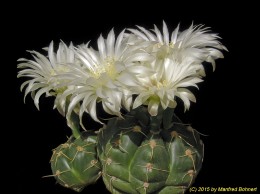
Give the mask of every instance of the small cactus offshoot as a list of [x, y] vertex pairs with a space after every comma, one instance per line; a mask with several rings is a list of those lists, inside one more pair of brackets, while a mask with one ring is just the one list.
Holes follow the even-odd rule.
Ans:
[[101, 175], [101, 166], [97, 156], [96, 147], [97, 143], [96, 138], [96, 134], [89, 132], [83, 132], [80, 138], [76, 139], [72, 137], [65, 143], [60, 145], [55, 149], [53, 150], [53, 154], [50, 161], [53, 175], [56, 179], [58, 183], [65, 187], [70, 188], [78, 192], [88, 185], [96, 182]]

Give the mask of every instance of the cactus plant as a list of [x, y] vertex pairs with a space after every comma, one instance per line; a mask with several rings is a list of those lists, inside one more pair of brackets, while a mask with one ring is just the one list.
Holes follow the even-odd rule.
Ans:
[[70, 188], [78, 192], [88, 185], [96, 182], [101, 175], [101, 168], [100, 163], [97, 156], [96, 147], [97, 142], [96, 139], [96, 135], [92, 132], [83, 132], [79, 138], [75, 139], [74, 137], [70, 137], [66, 143], [60, 145], [55, 149], [53, 150], [53, 154], [50, 161], [53, 175], [56, 179], [58, 183], [65, 187]]
[[[201, 168], [204, 155], [203, 150], [203, 145], [198, 132], [189, 125], [183, 124], [174, 112], [178, 102], [183, 102], [185, 112], [189, 109], [192, 102], [197, 102], [190, 88], [198, 86], [205, 74], [204, 66], [208, 63], [212, 64], [212, 69], [215, 70], [215, 60], [223, 57], [221, 50], [228, 50], [218, 41], [219, 35], [210, 32], [202, 25], [192, 26], [181, 32], [178, 25], [170, 35], [167, 25], [163, 22], [162, 33], [155, 25], [152, 31], [139, 26], [135, 29], [124, 30], [116, 37], [113, 28], [105, 39], [101, 34], [97, 41], [97, 51], [87, 43], [74, 47], [71, 43], [69, 47], [62, 41], [55, 53], [52, 41], [47, 50], [49, 55], [45, 56], [35, 51], [30, 51], [36, 61], [21, 58], [18, 67], [23, 69], [18, 73], [18, 77], [30, 77], [21, 85], [21, 89], [25, 88], [25, 98], [29, 92], [34, 100], [35, 105], [39, 110], [39, 99], [44, 94], [55, 97], [54, 106], [66, 118], [68, 127], [72, 130], [72, 136], [66, 143], [62, 144], [55, 149], [51, 160], [53, 175], [62, 186], [68, 187], [76, 191], [80, 191], [86, 186], [95, 182], [101, 175], [108, 190], [112, 193], [146, 194], [151, 193], [165, 194], [185, 192], [194, 181]], [[86, 129], [82, 119], [86, 112], [93, 120], [103, 125], [101, 129]], [[107, 113], [116, 117], [108, 120], [99, 117], [97, 109], [97, 103]]]
[[197, 132], [189, 126], [184, 125], [169, 108], [154, 118], [149, 115], [146, 108], [142, 107], [134, 110], [127, 115], [125, 119], [115, 118], [108, 122], [108, 125], [103, 127], [99, 132], [98, 137], [98, 155], [102, 164], [102, 176], [108, 190], [114, 193], [127, 193], [132, 194], [145, 193], [183, 193], [193, 182], [201, 167], [203, 158], [203, 144]]

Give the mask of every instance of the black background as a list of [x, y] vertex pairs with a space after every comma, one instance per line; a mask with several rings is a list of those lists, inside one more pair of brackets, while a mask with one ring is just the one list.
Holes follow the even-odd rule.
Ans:
[[[161, 27], [163, 19], [172, 30], [180, 21], [182, 30], [186, 28], [192, 23], [209, 25], [213, 32], [217, 32], [222, 38], [221, 42], [228, 48], [230, 52], [224, 52], [225, 59], [217, 60], [217, 68], [213, 74], [211, 67], [207, 68], [207, 76], [204, 82], [200, 84], [200, 90], [195, 92], [197, 103], [191, 105], [191, 110], [183, 114], [183, 107], [179, 104], [177, 112], [184, 122], [191, 123], [194, 128], [210, 136], [202, 137], [205, 145], [205, 157], [203, 166], [193, 186], [202, 187], [255, 187], [259, 185], [259, 139], [257, 133], [259, 129], [258, 119], [259, 115], [258, 74], [259, 58], [259, 36], [256, 29], [257, 24], [256, 20], [258, 13], [254, 10], [255, 6], [249, 3], [245, 4], [234, 4], [230, 6], [225, 3], [208, 1], [207, 4], [191, 4], [185, 1], [181, 6], [174, 1], [148, 2], [142, 5], [138, 2], [122, 2], [117, 4], [100, 3], [94, 4], [81, 4], [77, 2], [72, 2], [58, 6], [51, 4], [27, 4], [15, 5], [17, 10], [10, 6], [8, 14], [2, 17], [6, 26], [3, 31], [6, 33], [2, 39], [8, 39], [7, 53], [8, 59], [7, 67], [11, 66], [13, 87], [9, 87], [9, 81], [3, 84], [14, 92], [14, 104], [9, 97], [7, 102], [14, 106], [7, 109], [11, 112], [7, 116], [12, 139], [12, 145], [16, 149], [5, 149], [13, 156], [10, 160], [16, 164], [11, 167], [11, 177], [8, 181], [15, 185], [9, 189], [14, 193], [75, 193], [56, 184], [54, 178], [42, 178], [42, 176], [51, 174], [49, 162], [53, 148], [64, 142], [70, 134], [64, 118], [56, 110], [52, 111], [53, 99], [41, 98], [40, 105], [41, 112], [37, 110], [29, 96], [26, 100], [26, 104], [23, 103], [23, 93], [20, 92], [19, 87], [24, 80], [17, 78], [16, 59], [23, 57], [30, 58], [26, 50], [42, 51], [52, 40], [57, 44], [61, 39], [66, 43], [72, 42], [77, 45], [92, 40], [93, 46], [100, 33], [106, 36], [109, 31], [113, 26], [117, 33], [124, 28], [140, 25], [149, 28], [155, 24]], [[101, 180], [96, 184], [86, 188], [82, 193], [108, 193]], [[89, 127], [95, 127], [94, 123], [90, 123]]]

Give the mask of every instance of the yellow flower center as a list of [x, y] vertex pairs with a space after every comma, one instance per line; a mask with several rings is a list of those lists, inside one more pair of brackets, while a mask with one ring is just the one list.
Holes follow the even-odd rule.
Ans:
[[117, 72], [115, 68], [115, 59], [111, 57], [108, 57], [104, 60], [104, 64], [102, 65], [96, 65], [96, 68], [91, 72], [93, 77], [96, 79], [97, 79], [104, 73], [106, 73], [111, 79], [115, 79], [117, 75]]
[[159, 81], [158, 81], [154, 79], [151, 80], [152, 85], [156, 87], [158, 89], [160, 89], [164, 87], [167, 87], [168, 83], [168, 81], [164, 79], [165, 80]]
[[108, 74], [110, 78], [115, 79], [115, 78], [117, 74], [117, 72], [115, 68], [115, 62], [114, 58], [109, 57], [104, 61], [106, 62], [105, 69], [106, 73]]

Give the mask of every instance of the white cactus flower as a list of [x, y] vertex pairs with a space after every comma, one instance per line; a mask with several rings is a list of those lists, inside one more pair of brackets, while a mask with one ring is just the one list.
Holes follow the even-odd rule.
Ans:
[[137, 85], [135, 75], [144, 73], [150, 69], [140, 66], [137, 62], [147, 61], [151, 59], [151, 55], [141, 50], [140, 50], [138, 46], [134, 47], [127, 44], [127, 40], [124, 36], [124, 31], [122, 31], [116, 39], [113, 29], [109, 33], [106, 40], [101, 35], [98, 39], [98, 52], [88, 45], [78, 46], [80, 47], [75, 48], [75, 52], [78, 58], [81, 62], [81, 67], [69, 73], [74, 75], [78, 75], [78, 79], [73, 82], [74, 88], [69, 88], [65, 93], [64, 98], [71, 93], [70, 103], [68, 108], [67, 117], [68, 121], [70, 119], [70, 115], [75, 106], [80, 103], [80, 107], [79, 114], [81, 126], [83, 127], [81, 118], [82, 118], [84, 112], [88, 112], [95, 121], [100, 122], [96, 114], [96, 103], [101, 102], [104, 110], [111, 115], [121, 116], [121, 108], [123, 107], [129, 110], [132, 104], [132, 93], [122, 84], [126, 82], [131, 85]]
[[[144, 104], [148, 105], [148, 109], [149, 113], [153, 116], [157, 116], [158, 107], [161, 105], [164, 110], [168, 107], [173, 108], [177, 106], [175, 96], [179, 97], [184, 103], [185, 109], [189, 109], [190, 105], [190, 101], [196, 102], [195, 96], [185, 87], [193, 86], [197, 87], [197, 83], [201, 82], [202, 80], [197, 73], [198, 66], [192, 64], [188, 61], [184, 61], [180, 64], [173, 60], [168, 58], [166, 58], [161, 66], [153, 76], [142, 78], [138, 78], [139, 83], [136, 87], [132, 87], [137, 91], [133, 92], [139, 94], [134, 101], [133, 108], [136, 108], [141, 105]], [[150, 68], [153, 69], [154, 65], [151, 64]]]
[[[190, 60], [191, 63], [196, 64], [200, 64], [205, 61], [211, 63], [213, 67], [213, 70], [215, 70], [215, 59], [219, 58], [223, 58], [223, 54], [219, 51], [223, 49], [228, 50], [217, 39], [219, 38], [217, 34], [209, 33], [209, 28], [203, 28], [203, 25], [191, 26], [187, 29], [182, 32], [179, 31], [179, 24], [172, 33], [170, 33], [167, 26], [165, 22], [163, 22], [163, 29], [161, 33], [155, 24], [152, 32], [142, 27], [137, 26], [139, 30], [135, 29], [127, 29], [131, 32], [144, 41], [150, 42], [150, 47], [146, 48], [149, 52], [155, 56], [158, 65], [162, 63], [165, 58], [170, 58], [180, 64], [184, 60]], [[202, 64], [199, 70], [200, 75], [205, 76], [205, 73]]]
[[53, 42], [52, 41], [47, 49], [48, 53], [47, 57], [35, 51], [28, 51], [32, 54], [35, 61], [21, 58], [17, 61], [22, 62], [18, 66], [18, 68], [24, 69], [18, 72], [18, 77], [27, 77], [32, 78], [24, 82], [21, 86], [21, 91], [27, 85], [25, 92], [24, 99], [26, 98], [27, 94], [31, 92], [36, 107], [39, 109], [39, 99], [44, 93], [48, 96], [57, 96], [61, 94], [67, 88], [68, 78], [60, 76], [60, 75], [68, 72], [71, 65], [76, 66], [76, 61], [74, 53], [71, 49], [73, 47], [72, 43], [68, 48], [63, 42], [60, 43], [56, 54], [53, 49]]

